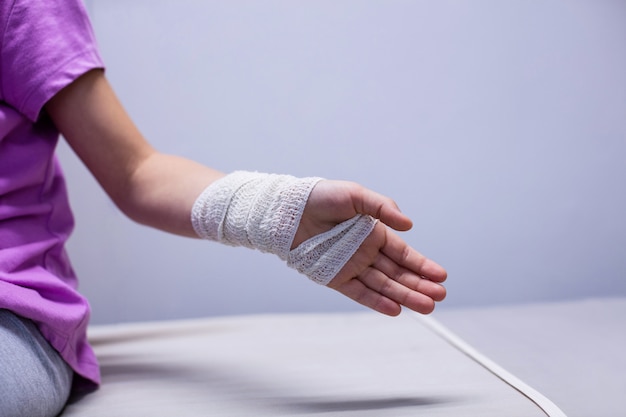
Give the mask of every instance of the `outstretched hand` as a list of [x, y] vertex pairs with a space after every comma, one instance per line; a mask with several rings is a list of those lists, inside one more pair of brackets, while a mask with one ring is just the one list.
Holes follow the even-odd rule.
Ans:
[[[211, 182], [223, 177], [221, 173], [191, 161], [156, 152], [143, 137], [121, 105], [102, 70], [93, 70], [80, 77], [53, 97], [46, 105], [46, 110], [69, 143], [121, 210], [138, 222], [185, 236], [198, 237], [190, 221], [190, 212], [196, 198]], [[291, 249], [310, 238], [329, 230], [338, 224], [359, 214], [371, 215], [380, 221], [348, 262], [330, 282], [328, 286], [359, 302], [384, 314], [398, 315], [402, 305], [422, 313], [432, 312], [435, 302], [445, 298], [445, 289], [440, 283], [446, 279], [446, 271], [411, 248], [391, 230], [406, 231], [412, 227], [410, 219], [403, 215], [392, 200], [352, 182], [322, 180], [312, 189]]]
[[347, 263], [330, 282], [328, 286], [356, 301], [381, 313], [394, 316], [400, 314], [402, 306], [423, 314], [432, 313], [436, 302], [445, 299], [446, 291], [441, 284], [447, 277], [446, 271], [435, 262], [425, 257], [412, 248], [392, 230], [403, 231], [409, 230], [412, 226], [411, 220], [401, 213], [394, 201], [352, 182], [323, 180], [316, 185], [310, 195], [292, 246], [294, 248], [307, 239], [330, 229], [340, 223], [359, 214], [367, 214], [379, 220], [374, 229]]

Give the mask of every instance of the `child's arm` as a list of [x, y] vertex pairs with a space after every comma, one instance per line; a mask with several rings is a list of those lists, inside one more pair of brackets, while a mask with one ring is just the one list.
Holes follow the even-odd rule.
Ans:
[[54, 96], [46, 105], [46, 110], [69, 144], [119, 208], [132, 219], [140, 223], [185, 236], [197, 237], [190, 223], [189, 214], [195, 199], [206, 186], [223, 174], [204, 166], [182, 158], [158, 153], [144, 138], [123, 108], [101, 70], [93, 70], [82, 76]]
[[[207, 186], [224, 175], [217, 171], [186, 159], [159, 153], [148, 144], [124, 110], [101, 70], [93, 70], [82, 76], [60, 92], [47, 103], [46, 110], [67, 141], [120, 209], [131, 218], [141, 223], [183, 236], [198, 237], [189, 218], [195, 201]], [[445, 289], [439, 284], [447, 278], [445, 270], [411, 248], [385, 225], [378, 223], [351, 259], [328, 285], [356, 301], [385, 314], [398, 315], [401, 304], [423, 313], [431, 313], [435, 302], [445, 298]], [[321, 181], [313, 189], [304, 210], [292, 247], [358, 214], [371, 215], [396, 230], [409, 230], [412, 222], [400, 212], [393, 201], [351, 182], [333, 181]]]

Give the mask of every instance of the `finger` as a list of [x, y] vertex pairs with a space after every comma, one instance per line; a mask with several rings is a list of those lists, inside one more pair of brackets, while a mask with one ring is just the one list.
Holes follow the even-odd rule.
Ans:
[[440, 283], [445, 281], [447, 277], [447, 273], [445, 269], [435, 262], [427, 258], [406, 244], [406, 242], [397, 235], [387, 229], [386, 239], [381, 251], [393, 261], [403, 267], [428, 280]]
[[361, 214], [366, 214], [378, 219], [385, 224], [394, 229], [400, 231], [406, 231], [412, 228], [412, 222], [409, 217], [403, 214], [394, 200], [363, 187], [358, 187], [353, 199], [353, 203], [356, 211]]
[[351, 279], [345, 282], [337, 283], [331, 281], [328, 286], [359, 303], [380, 313], [392, 316], [397, 316], [401, 311], [401, 306], [396, 302], [378, 292], [375, 291], [370, 288], [357, 279]]
[[371, 268], [363, 275], [358, 278], [368, 287], [397, 303], [417, 312], [424, 314], [429, 314], [435, 309], [435, 301], [429, 296], [423, 293], [414, 290], [392, 279], [379, 270]]
[[429, 297], [435, 301], [442, 301], [446, 295], [446, 289], [440, 284], [424, 278], [401, 266], [383, 254], [381, 254], [371, 267], [377, 269], [390, 278], [408, 289], [421, 293]]

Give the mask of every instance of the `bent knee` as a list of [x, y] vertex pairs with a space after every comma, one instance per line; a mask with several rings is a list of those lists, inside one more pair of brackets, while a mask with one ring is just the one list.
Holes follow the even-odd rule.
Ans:
[[32, 380], [30, 387], [25, 387], [25, 384], [15, 384], [11, 387], [4, 385], [0, 389], [2, 400], [0, 404], [0, 416], [7, 417], [55, 417], [59, 415], [64, 407], [67, 400], [67, 396], [65, 392], [57, 387], [53, 386], [43, 386]]

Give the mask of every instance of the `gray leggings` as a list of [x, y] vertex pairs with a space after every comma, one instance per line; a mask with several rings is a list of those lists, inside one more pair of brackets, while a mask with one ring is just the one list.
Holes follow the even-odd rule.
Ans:
[[0, 417], [54, 417], [60, 414], [68, 398], [72, 386], [73, 371], [43, 337], [33, 322], [18, 316], [7, 310], [0, 309]]

